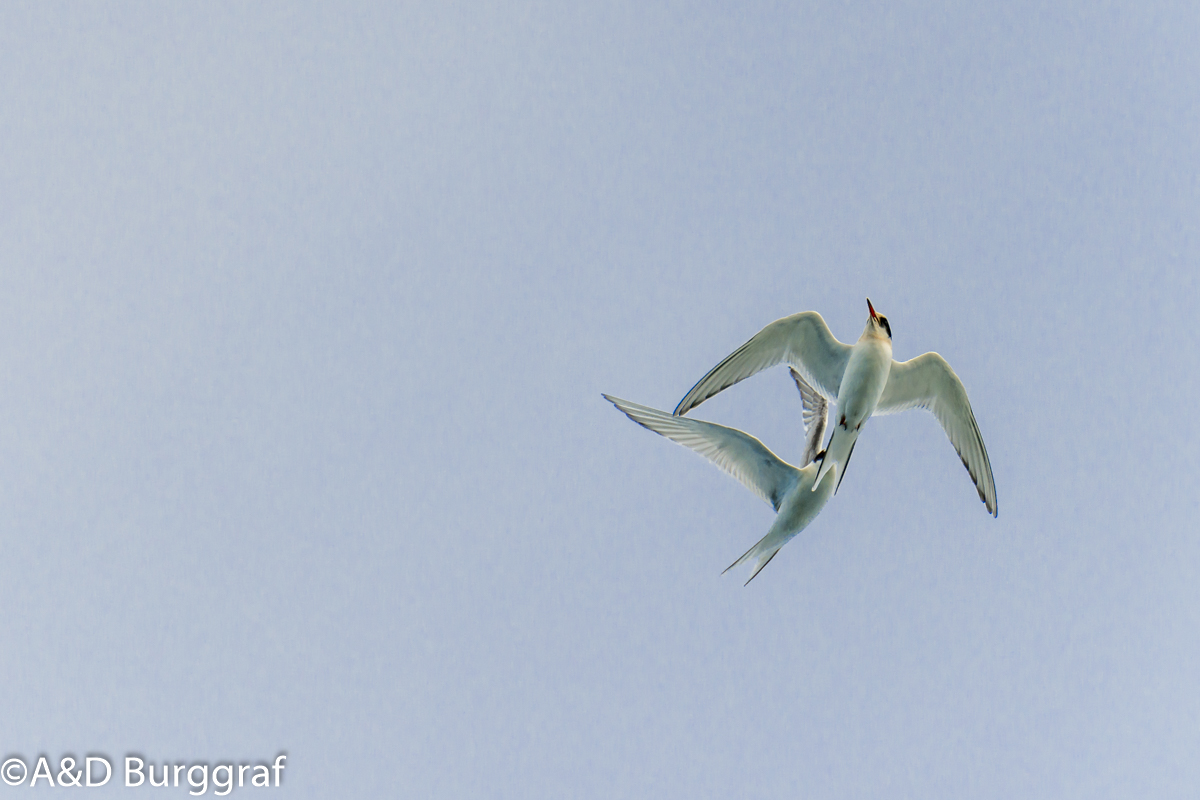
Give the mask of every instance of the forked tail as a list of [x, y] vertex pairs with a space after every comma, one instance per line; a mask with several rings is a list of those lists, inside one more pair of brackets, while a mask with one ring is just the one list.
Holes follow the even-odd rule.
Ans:
[[744, 586], [748, 584], [774, 557], [786, 542], [781, 542], [772, 546], [768, 544], [767, 540], [773, 537], [769, 532], [744, 554], [721, 573], [725, 574], [731, 569], [748, 561], [752, 556], [757, 557], [758, 561]]
[[835, 495], [844, 476], [854, 449], [859, 433], [857, 429], [852, 430], [836, 426], [825, 451], [820, 457], [820, 467], [812, 488], [814, 492], [820, 484], [825, 474], [837, 467], [837, 483], [834, 490]]
[[[779, 517], [766, 535], [725, 570], [722, 574], [753, 559], [757, 560], [751, 573], [744, 585], [748, 585], [757, 575], [774, 557], [782, 547], [808, 525], [825, 504], [829, 496], [827, 487], [823, 495], [814, 498], [815, 506], [810, 503], [810, 511], [801, 519], [779, 526]], [[830, 480], [838, 479], [839, 473], [835, 465], [831, 465], [831, 469], [834, 473]]]

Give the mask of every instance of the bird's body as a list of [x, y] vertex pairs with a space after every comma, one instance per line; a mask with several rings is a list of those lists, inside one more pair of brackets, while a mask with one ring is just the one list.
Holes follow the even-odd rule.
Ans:
[[819, 465], [811, 462], [825, 427], [827, 403], [793, 370], [793, 377], [802, 396], [807, 434], [803, 460], [799, 469], [782, 461], [757, 439], [741, 431], [712, 423], [681, 417], [607, 395], [606, 399], [637, 423], [703, 455], [771, 504], [777, 513], [767, 534], [727, 569], [755, 560], [755, 565], [747, 584], [762, 570], [786, 543], [807, 527], [819, 514], [832, 494], [837, 474], [836, 470], [818, 480]]
[[747, 584], [762, 570], [787, 542], [803, 531], [820, 513], [832, 495], [837, 474], [836, 470], [817, 481], [818, 465], [810, 464], [798, 470], [797, 480], [793, 487], [786, 495], [766, 535], [736, 561], [728, 567], [726, 571], [755, 559], [755, 566], [746, 583]]
[[705, 375], [685, 396], [673, 413], [681, 415], [728, 387], [768, 367], [787, 361], [823, 396], [837, 401], [838, 411], [814, 487], [820, 487], [826, 474], [836, 466], [840, 484], [862, 427], [872, 415], [893, 413], [918, 406], [934, 413], [965, 465], [985, 506], [994, 517], [998, 514], [994, 481], [987, 453], [962, 382], [941, 356], [931, 352], [905, 362], [897, 362], [892, 359], [891, 328], [885, 316], [878, 315], [868, 299], [869, 317], [863, 334], [852, 347], [837, 340], [817, 312], [802, 312], [773, 322]]
[[892, 361], [891, 341], [877, 321], [872, 308], [872, 315], [858, 341], [852, 348], [840, 383], [837, 396], [838, 416], [834, 423], [826, 455], [821, 464], [820, 478], [836, 464], [843, 478], [863, 423], [873, 414], [886, 385]]

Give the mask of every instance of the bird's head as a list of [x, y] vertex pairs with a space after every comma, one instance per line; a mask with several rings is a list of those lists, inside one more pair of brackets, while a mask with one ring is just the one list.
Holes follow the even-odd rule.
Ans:
[[884, 338], [890, 343], [892, 336], [890, 325], [886, 317], [876, 312], [868, 297], [867, 299], [869, 314], [866, 328], [864, 331], [864, 336], [869, 335], [879, 336]]

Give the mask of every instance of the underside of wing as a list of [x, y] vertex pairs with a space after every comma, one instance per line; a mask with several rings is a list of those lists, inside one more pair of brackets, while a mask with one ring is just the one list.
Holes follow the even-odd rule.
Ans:
[[813, 461], [820, 450], [827, 422], [828, 400], [808, 384], [794, 367], [789, 370], [802, 398], [802, 417], [806, 432], [803, 455], [798, 466], [803, 468]]
[[681, 415], [728, 387], [767, 368], [785, 362], [795, 367], [810, 385], [827, 398], [836, 398], [851, 347], [840, 342], [833, 336], [820, 314], [811, 311], [798, 313], [771, 323], [705, 375], [684, 397], [674, 411], [674, 415]]
[[689, 448], [704, 456], [773, 506], [777, 510], [788, 490], [798, 479], [799, 471], [776, 456], [757, 439], [738, 430], [698, 420], [673, 416], [665, 412], [610, 396], [602, 395], [635, 422], [650, 430]]
[[974, 482], [981, 500], [993, 516], [998, 516], [995, 485], [989, 458], [964, 386], [947, 362], [938, 353], [930, 352], [906, 362], [893, 362], [887, 384], [876, 409], [875, 414], [889, 414], [912, 408], [923, 408], [931, 411], [940, 423]]

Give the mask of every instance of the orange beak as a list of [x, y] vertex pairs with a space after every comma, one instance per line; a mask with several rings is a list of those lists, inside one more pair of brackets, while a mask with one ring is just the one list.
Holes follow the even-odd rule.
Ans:
[[870, 315], [872, 319], [877, 319], [877, 315], [868, 297], [867, 300]]

